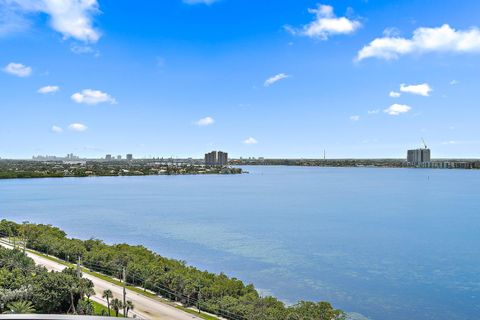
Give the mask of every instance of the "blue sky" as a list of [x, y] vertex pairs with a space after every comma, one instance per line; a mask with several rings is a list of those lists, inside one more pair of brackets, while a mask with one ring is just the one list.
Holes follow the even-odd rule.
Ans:
[[480, 70], [480, 36], [478, 15], [479, 1], [356, 1], [190, 0], [136, 1], [118, 0], [0, 0], [0, 147], [1, 158], [29, 158], [34, 154], [64, 155], [71, 152], [85, 156], [132, 153], [136, 156], [199, 157], [211, 149], [227, 150], [231, 156], [298, 157], [321, 157], [325, 148], [329, 158], [404, 157], [407, 148], [420, 146], [422, 136], [432, 150], [433, 157], [480, 157], [479, 105], [477, 101]]

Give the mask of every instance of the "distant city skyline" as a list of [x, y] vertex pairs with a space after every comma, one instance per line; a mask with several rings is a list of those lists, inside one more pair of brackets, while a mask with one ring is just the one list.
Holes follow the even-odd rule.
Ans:
[[405, 150], [421, 147], [423, 136], [432, 150], [431, 158], [480, 158], [479, 110], [477, 100], [480, 51], [479, 2], [446, 0], [441, 2], [376, 0], [372, 1], [249, 1], [231, 0], [187, 1], [183, 0], [121, 2], [113, 0], [63, 1], [61, 11], [58, 3], [50, 1], [0, 0], [0, 85], [1, 89], [0, 158], [30, 158], [35, 154], [60, 155], [73, 153], [92, 158], [131, 154], [142, 157], [151, 155], [201, 159], [208, 150], [227, 150], [230, 157], [301, 158], [322, 158], [326, 148], [328, 158], [405, 158]]

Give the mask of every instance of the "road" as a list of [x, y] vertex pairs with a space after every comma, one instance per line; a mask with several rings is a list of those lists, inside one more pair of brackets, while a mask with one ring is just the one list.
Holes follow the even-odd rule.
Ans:
[[[131, 300], [134, 305], [134, 310], [129, 312], [129, 316], [135, 316], [142, 319], [160, 319], [183, 320], [202, 319], [194, 315], [187, 313], [167, 304], [161, 302], [127, 289], [126, 294], [127, 300]], [[88, 279], [93, 282], [96, 295], [91, 297], [92, 300], [106, 306], [107, 302], [101, 297], [104, 290], [109, 289], [112, 291], [114, 298], [123, 299], [123, 287], [111, 283], [91, 275], [83, 273], [83, 277]], [[46, 267], [49, 271], [62, 271], [67, 266], [45, 258], [27, 251], [27, 255], [34, 260], [36, 264]], [[13, 247], [0, 240], [0, 245], [10, 249]]]

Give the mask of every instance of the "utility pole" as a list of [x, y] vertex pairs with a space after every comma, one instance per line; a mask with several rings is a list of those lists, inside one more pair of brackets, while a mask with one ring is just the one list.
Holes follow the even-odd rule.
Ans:
[[201, 292], [201, 288], [202, 287], [198, 286], [198, 291], [197, 304], [197, 308], [200, 315], [201, 312], [200, 306]]
[[27, 239], [26, 235], [26, 231], [24, 230], [23, 245], [23, 254], [26, 255], [26, 244], [27, 240], [25, 239]]
[[126, 314], [126, 275], [127, 277], [126, 267], [123, 267], [123, 311], [124, 317]]
[[26, 255], [26, 250], [27, 234], [27, 223], [29, 222], [25, 221], [22, 223], [23, 227], [22, 226], [23, 234], [23, 254]]
[[81, 270], [81, 258], [82, 257], [78, 256], [77, 265], [77, 277], [80, 278], [82, 277]]

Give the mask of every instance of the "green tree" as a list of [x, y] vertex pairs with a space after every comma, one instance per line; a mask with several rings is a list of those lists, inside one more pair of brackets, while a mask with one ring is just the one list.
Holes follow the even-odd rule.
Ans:
[[9, 314], [27, 314], [34, 313], [35, 309], [33, 305], [30, 301], [26, 301], [22, 300], [21, 301], [17, 301], [9, 303], [7, 306], [8, 311], [3, 312]]
[[83, 300], [83, 299], [78, 302], [77, 310], [79, 315], [92, 315], [93, 313], [93, 306], [90, 300]]
[[128, 314], [130, 310], [134, 310], [134, 305], [132, 301], [131, 300], [127, 300], [126, 303], [126, 312], [125, 317], [128, 317]]
[[123, 308], [123, 303], [118, 299], [116, 298], [112, 300], [112, 308], [115, 312], [115, 316], [118, 317], [119, 313], [119, 310]]
[[110, 304], [110, 299], [113, 298], [113, 295], [111, 290], [109, 289], [107, 289], [103, 291], [102, 298], [106, 299], [107, 301], [107, 305], [108, 313], [109, 317], [111, 315], [110, 310], [111, 305]]

